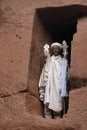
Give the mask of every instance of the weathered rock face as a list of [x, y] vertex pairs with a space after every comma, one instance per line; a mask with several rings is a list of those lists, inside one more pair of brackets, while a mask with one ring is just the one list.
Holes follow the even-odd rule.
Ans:
[[86, 24], [87, 18], [83, 18], [79, 20], [77, 26], [77, 32], [74, 36], [72, 43], [73, 43], [72, 46], [72, 50], [71, 61], [72, 59], [71, 64], [71, 75], [72, 79], [71, 77], [72, 88], [77, 88], [83, 86], [83, 85], [86, 86], [87, 82], [87, 68], [86, 70], [87, 62], [86, 52], [87, 54], [86, 50], [87, 52], [87, 32], [86, 27], [87, 29], [87, 22]]
[[[0, 130], [18, 130], [30, 130], [45, 130], [43, 129], [50, 130], [48, 129], [53, 130], [86, 130], [87, 118], [87, 106], [86, 102], [87, 94], [87, 87], [83, 87], [77, 90], [74, 90], [70, 92], [70, 105], [69, 112], [61, 119], [54, 120], [52, 119], [45, 119], [41, 116], [36, 116], [32, 114], [25, 116], [25, 111], [23, 103], [24, 102], [20, 100], [21, 98], [20, 99], [17, 95], [15, 99], [17, 98], [21, 101], [19, 104], [19, 101], [15, 103], [12, 103], [13, 100], [14, 102], [14, 98], [13, 97], [9, 99], [12, 101], [7, 104], [6, 102], [6, 105], [10, 106], [10, 110], [8, 106], [8, 108], [11, 112], [7, 111], [7, 114], [8, 116], [5, 115], [4, 118], [5, 120], [7, 117], [8, 121], [4, 122], [6, 121], [2, 122], [0, 120]], [[12, 111], [13, 109], [13, 115], [10, 114]], [[22, 108], [21, 110], [20, 107], [17, 106], [21, 106]], [[24, 98], [23, 95], [22, 96], [21, 94], [22, 98]], [[16, 105], [15, 106], [15, 107], [12, 106]], [[10, 104], [11, 102], [12, 104]], [[14, 114], [15, 112], [15, 116]], [[19, 115], [20, 113], [20, 117]], [[10, 122], [9, 120], [10, 118]]]
[[[72, 71], [73, 75], [83, 78], [86, 78], [87, 76], [86, 64], [87, 62], [86, 53], [87, 45], [86, 40], [87, 42], [87, 32], [86, 27], [87, 29], [87, 22], [86, 24], [87, 18], [82, 18], [84, 19], [80, 19], [78, 22], [77, 27], [77, 32], [74, 36], [74, 38], [72, 42], [73, 42], [72, 47]], [[85, 69], [85, 74], [84, 72]], [[81, 71], [82, 70], [84, 71]]]
[[[84, 86], [86, 86], [87, 80], [87, 68], [86, 70], [87, 62], [86, 52], [87, 46], [87, 36], [86, 38], [87, 32], [87, 17], [79, 17], [87, 13], [86, 12], [86, 7], [81, 6], [79, 10], [79, 5], [87, 5], [87, 1], [85, 0], [66, 0], [68, 1], [62, 0], [57, 0], [55, 1], [51, 0], [47, 0], [45, 1], [41, 0], [38, 2], [34, 0], [10, 0], [12, 1], [6, 0], [1, 0], [0, 3], [0, 121], [0, 125], [9, 121], [13, 122], [13, 125], [16, 121], [21, 120], [28, 120], [32, 123], [31, 119], [32, 120], [36, 121], [37, 120], [33, 118], [33, 115], [42, 115], [42, 108], [41, 104], [39, 100], [38, 89], [38, 82], [42, 66], [44, 62], [42, 53], [43, 45], [46, 43], [52, 44], [51, 43], [53, 40], [53, 33], [51, 37], [51, 35], [44, 25], [43, 26], [43, 21], [39, 18], [36, 12], [36, 8], [54, 7], [71, 6], [75, 4], [76, 4], [77, 8], [76, 14], [80, 15], [79, 16], [75, 15], [75, 17], [77, 21], [77, 26], [75, 25], [76, 29], [77, 27], [77, 32], [73, 33], [74, 34], [72, 38], [71, 65], [71, 75], [72, 77], [71, 82], [72, 88]], [[59, 21], [64, 25], [60, 27], [60, 32], [64, 32], [63, 31], [63, 27], [64, 27], [65, 30], [69, 28], [71, 34], [72, 27], [70, 26], [66, 26], [65, 23], [67, 23], [66, 18], [58, 15], [59, 18], [65, 21], [63, 22]], [[73, 22], [70, 18], [70, 15], [65, 15], [68, 19], [68, 25]], [[47, 126], [47, 130], [52, 122], [48, 124], [45, 124], [46, 123], [43, 118], [41, 123], [42, 123]], [[70, 100], [72, 100], [72, 93], [71, 96]], [[47, 23], [50, 23], [49, 19]], [[57, 27], [59, 27], [57, 23], [56, 21]], [[33, 126], [32, 129], [36, 129]], [[39, 123], [36, 127], [38, 128]], [[53, 25], [53, 19], [52, 21], [51, 19], [52, 23]], [[28, 129], [27, 127], [24, 129]], [[24, 128], [20, 128], [18, 129], [22, 129]], [[53, 126], [52, 129], [54, 129]], [[70, 41], [71, 43], [71, 38]], [[32, 114], [31, 116], [29, 115]], [[55, 122], [54, 125], [56, 124]], [[43, 128], [44, 130], [44, 125]], [[66, 14], [66, 10], [65, 13]], [[62, 31], [61, 30], [62, 27]]]

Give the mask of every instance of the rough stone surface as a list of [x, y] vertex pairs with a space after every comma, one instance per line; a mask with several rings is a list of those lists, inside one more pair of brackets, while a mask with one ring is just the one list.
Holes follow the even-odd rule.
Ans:
[[[77, 28], [77, 32], [74, 36], [74, 38], [72, 42], [73, 42], [72, 47], [72, 70], [71, 70], [73, 74], [74, 75], [78, 77], [87, 78], [87, 68], [86, 70], [87, 62], [86, 52], [87, 50], [87, 28], [86, 30], [87, 26], [87, 22], [86, 24], [87, 20], [87, 16], [86, 18], [81, 19], [78, 21]], [[85, 69], [85, 74], [84, 72]], [[84, 71], [81, 71], [82, 70]]]
[[55, 0], [57, 1], [51, 0], [42, 0], [38, 1], [34, 0], [0, 0], [0, 130], [28, 130], [28, 129], [32, 130], [36, 129], [45, 130], [43, 129], [50, 130], [86, 130], [87, 119], [86, 114], [87, 116], [87, 106], [86, 102], [87, 88], [87, 59], [86, 55], [87, 51], [87, 17], [82, 18], [78, 19], [77, 28], [77, 33], [74, 34], [72, 42], [71, 61], [71, 87], [75, 89], [76, 87], [81, 89], [70, 91], [70, 105], [68, 114], [65, 115], [63, 119], [55, 120], [47, 120], [42, 117], [42, 108], [41, 104], [39, 100], [38, 89], [38, 82], [40, 74], [41, 69], [44, 62], [43, 58], [42, 49], [43, 45], [47, 42], [50, 44], [51, 40], [50, 36], [49, 36], [35, 12], [36, 8], [53, 7], [58, 7], [70, 5], [87, 5], [87, 0]]
[[[50, 119], [46, 119], [41, 116], [37, 115], [30, 114], [27, 112], [26, 111], [25, 106], [23, 105], [25, 101], [22, 99], [27, 95], [21, 95], [21, 94], [18, 96], [14, 96], [10, 98], [2, 99], [0, 99], [0, 104], [2, 104], [3, 109], [3, 113], [0, 120], [0, 130], [34, 130], [45, 130], [43, 129], [50, 130], [86, 130], [87, 118], [87, 105], [86, 101], [87, 95], [87, 87], [83, 87], [77, 90], [72, 90], [70, 93], [70, 99], [69, 110], [67, 114], [61, 119], [55, 119], [57, 120]], [[16, 98], [20, 99], [17, 101], [15, 101]], [[5, 103], [6, 99], [7, 101], [5, 105]], [[0, 114], [1, 116], [1, 112]], [[3, 123], [2, 121], [3, 119]]]

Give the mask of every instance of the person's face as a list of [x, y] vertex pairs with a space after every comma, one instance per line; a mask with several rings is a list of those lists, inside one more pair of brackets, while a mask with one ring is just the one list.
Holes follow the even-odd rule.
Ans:
[[53, 49], [53, 53], [56, 57], [57, 56], [59, 55], [61, 50], [58, 46], [54, 46]]

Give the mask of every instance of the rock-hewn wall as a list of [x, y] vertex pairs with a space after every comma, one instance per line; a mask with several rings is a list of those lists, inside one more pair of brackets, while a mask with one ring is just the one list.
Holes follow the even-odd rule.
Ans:
[[87, 17], [84, 18], [80, 19], [79, 20], [77, 26], [77, 32], [74, 36], [72, 43], [72, 67], [71, 65], [72, 73], [73, 75], [85, 78], [87, 78], [87, 68], [86, 70], [87, 64], [87, 56], [86, 58], [87, 50]]
[[[39, 68], [34, 68], [35, 70], [35, 74], [32, 70], [31, 66], [33, 67], [40, 65], [39, 61], [35, 63], [35, 60], [39, 59], [40, 55], [39, 56], [40, 48], [38, 53], [38, 47], [42, 48], [42, 44], [47, 41], [50, 41], [49, 37], [46, 33], [45, 35], [44, 29], [40, 30], [41, 26], [37, 25], [40, 24], [37, 19], [36, 21], [37, 23], [33, 23], [35, 14], [35, 9], [37, 8], [50, 7], [54, 7], [77, 4], [86, 5], [87, 5], [87, 1], [85, 0], [60, 0], [55, 0], [57, 1], [51, 0], [47, 0], [43, 1], [43, 0], [38, 1], [32, 0], [1, 0], [0, 6], [1, 10], [0, 16], [0, 122], [1, 122], [14, 119], [14, 120], [22, 118], [23, 120], [24, 116], [28, 116], [28, 113], [34, 112], [34, 114], [41, 114], [41, 108], [40, 103], [38, 97], [37, 81], [38, 81], [37, 77], [39, 77], [39, 73], [37, 71], [41, 69]], [[74, 36], [73, 42], [72, 53], [72, 60], [71, 71], [72, 75], [76, 76], [85, 77], [87, 76], [86, 67], [86, 60], [87, 60], [85, 55], [86, 53], [87, 43], [86, 45], [87, 40], [86, 35], [87, 32], [86, 27], [87, 26], [86, 22], [86, 18], [78, 21], [77, 32]], [[40, 32], [40, 35], [34, 34], [35, 33], [35, 29], [37, 29], [39, 28], [38, 32]], [[36, 28], [32, 28], [34, 24], [35, 24]], [[32, 65], [30, 63], [31, 60], [33, 60]], [[31, 73], [33, 73], [33, 77], [31, 77]], [[44, 34], [45, 39], [44, 39], [42, 34]], [[40, 42], [38, 37], [40, 37], [41, 41]], [[32, 57], [31, 55], [35, 56], [36, 54], [36, 57]], [[35, 38], [36, 40], [38, 42], [35, 42]], [[81, 70], [83, 71], [78, 71]]]
[[21, 115], [27, 115], [25, 114], [26, 110], [26, 94], [28, 81], [28, 77], [29, 59], [30, 45], [31, 41], [32, 33], [34, 11], [31, 9], [27, 7], [25, 9], [24, 4], [26, 2], [22, 1], [8, 1], [1, 1], [1, 9], [2, 13], [0, 23], [0, 64], [1, 62], [0, 69], [0, 121], [11, 120], [12, 118], [16, 119], [18, 119], [13, 117], [19, 117], [19, 120]]
[[87, 52], [87, 28], [86, 30], [87, 26], [87, 17], [80, 19], [79, 20], [77, 26], [77, 32], [74, 36], [72, 43], [72, 50], [71, 61], [72, 59], [71, 64], [71, 78], [72, 76], [71, 81], [71, 87], [74, 88], [78, 88], [82, 86], [86, 86], [87, 84], [87, 56], [86, 58]]

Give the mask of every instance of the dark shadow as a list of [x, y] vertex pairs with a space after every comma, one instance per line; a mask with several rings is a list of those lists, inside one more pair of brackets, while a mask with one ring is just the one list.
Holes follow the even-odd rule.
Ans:
[[38, 14], [39, 18], [43, 25], [45, 29], [49, 34], [51, 38], [51, 41], [54, 42], [56, 41], [61, 43], [63, 40], [67, 40], [66, 41], [69, 46], [69, 50], [68, 48], [69, 53], [68, 58], [69, 64], [70, 66], [71, 54], [71, 41], [73, 40], [73, 36], [77, 31], [77, 27], [78, 19], [87, 15], [87, 6], [81, 5], [70, 5], [68, 6], [56, 7], [40, 8], [36, 10], [37, 14]]
[[77, 88], [86, 87], [87, 85], [87, 78], [83, 78], [75, 77], [71, 77], [70, 80], [70, 90], [77, 89]]

